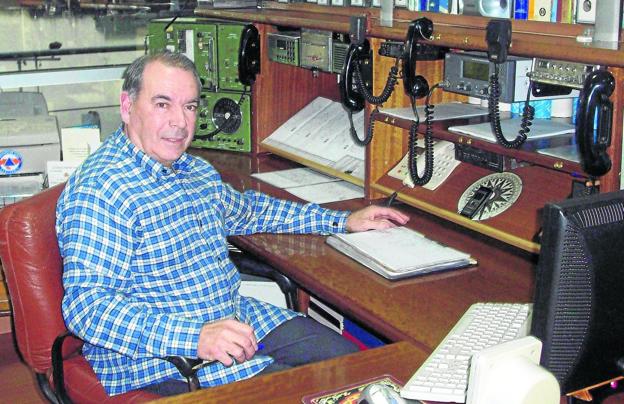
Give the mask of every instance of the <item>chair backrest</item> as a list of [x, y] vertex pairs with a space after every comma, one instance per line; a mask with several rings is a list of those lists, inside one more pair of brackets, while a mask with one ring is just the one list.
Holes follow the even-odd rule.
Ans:
[[55, 230], [55, 211], [56, 203], [64, 185], [60, 184], [28, 198], [7, 206], [0, 210], [0, 256], [9, 292], [12, 309], [15, 335], [19, 350], [24, 360], [35, 372], [45, 374], [51, 367], [51, 349], [54, 339], [66, 330], [61, 311], [61, 301], [63, 296], [62, 275], [62, 261], [59, 252]]

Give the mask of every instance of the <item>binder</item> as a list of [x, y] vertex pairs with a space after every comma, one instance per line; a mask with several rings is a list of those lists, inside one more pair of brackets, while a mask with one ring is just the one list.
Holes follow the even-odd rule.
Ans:
[[330, 235], [326, 240], [329, 245], [346, 255], [352, 258], [387, 279], [398, 279], [440, 271], [463, 268], [477, 263], [470, 255], [427, 238], [420, 233], [406, 227], [395, 227], [390, 229], [376, 230], [355, 233], [337, 234]]

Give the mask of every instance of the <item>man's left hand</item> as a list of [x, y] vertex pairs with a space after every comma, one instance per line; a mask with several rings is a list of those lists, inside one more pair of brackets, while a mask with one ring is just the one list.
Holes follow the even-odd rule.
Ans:
[[347, 231], [352, 232], [357, 232], [378, 229], [385, 229], [395, 227], [398, 225], [405, 225], [409, 220], [409, 216], [395, 209], [375, 205], [371, 205], [359, 210], [351, 213], [347, 218], [346, 227]]

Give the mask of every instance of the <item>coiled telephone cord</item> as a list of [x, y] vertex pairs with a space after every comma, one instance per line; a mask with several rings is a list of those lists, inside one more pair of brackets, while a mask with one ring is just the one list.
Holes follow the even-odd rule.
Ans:
[[521, 127], [516, 138], [512, 141], [508, 141], [504, 135], [500, 123], [500, 113], [499, 106], [500, 94], [499, 71], [499, 64], [495, 64], [494, 72], [490, 77], [489, 83], [490, 89], [490, 95], [488, 101], [489, 116], [492, 130], [497, 141], [501, 145], [507, 148], [519, 148], [526, 140], [535, 114], [535, 110], [533, 106], [529, 105], [530, 94], [532, 88], [532, 84], [529, 85], [521, 119]]
[[[409, 133], [409, 171], [412, 182], [416, 185], [422, 186], [427, 184], [432, 178], [434, 167], [434, 152], [433, 148], [434, 144], [432, 129], [435, 106], [429, 101], [434, 90], [439, 87], [441, 82], [431, 87], [426, 99], [425, 108], [425, 132], [424, 136], [425, 152], [425, 162], [424, 171], [422, 177], [418, 174], [417, 159], [418, 159], [417, 150], [417, 130], [420, 122], [416, 113], [417, 120], [412, 122]], [[412, 96], [411, 100], [412, 104], [412, 109], [416, 112], [415, 100]]]
[[398, 58], [395, 65], [391, 67], [384, 88], [379, 96], [374, 96], [367, 88], [362, 78], [361, 71], [361, 66], [357, 62], [354, 71], [354, 77], [357, 87], [360, 92], [369, 103], [376, 105], [381, 105], [390, 97], [398, 81]]
[[353, 111], [348, 111], [348, 116], [350, 124], [350, 133], [352, 138], [357, 145], [362, 146], [367, 146], [371, 141], [373, 137], [374, 129], [374, 119], [375, 115], [380, 111], [376, 108], [370, 113], [369, 118], [369, 122], [366, 136], [364, 139], [360, 139], [354, 126], [353, 119], [352, 114], [353, 116]]

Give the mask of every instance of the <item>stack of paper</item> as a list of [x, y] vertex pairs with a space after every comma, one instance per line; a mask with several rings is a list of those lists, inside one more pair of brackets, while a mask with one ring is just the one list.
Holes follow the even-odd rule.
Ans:
[[[365, 147], [357, 145], [351, 137], [350, 130], [350, 125], [347, 113], [340, 103], [322, 97], [318, 97], [293, 116], [262, 142], [262, 143], [320, 164], [349, 174], [360, 179], [364, 179], [364, 171]], [[354, 125], [360, 138], [364, 139], [364, 116], [363, 111], [353, 115]]]
[[329, 245], [388, 279], [397, 279], [445, 270], [463, 268], [476, 263], [474, 259], [468, 254], [444, 245], [427, 238], [423, 235], [406, 227], [396, 227], [389, 229], [354, 233], [336, 234], [329, 236], [326, 241]]
[[306, 201], [320, 204], [364, 197], [363, 187], [358, 186], [318, 172], [308, 168], [295, 168], [291, 169], [262, 173], [258, 173], [252, 174], [253, 177], [285, 190], [294, 195]]

